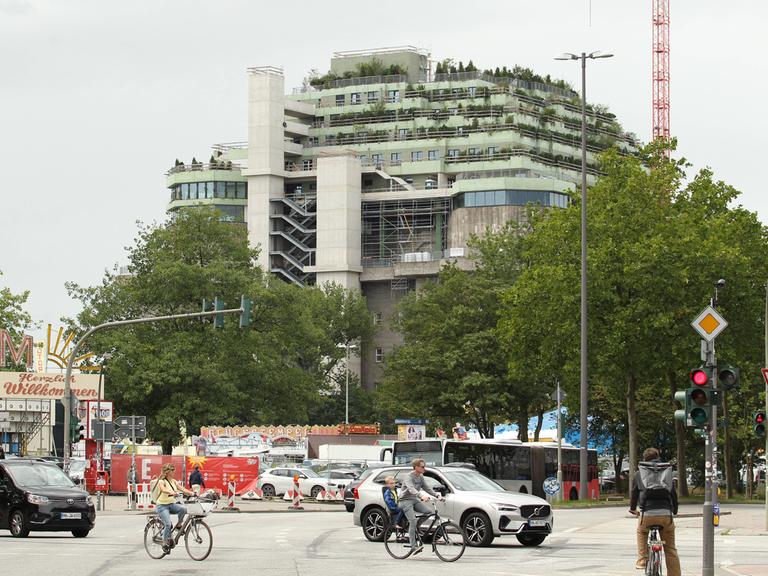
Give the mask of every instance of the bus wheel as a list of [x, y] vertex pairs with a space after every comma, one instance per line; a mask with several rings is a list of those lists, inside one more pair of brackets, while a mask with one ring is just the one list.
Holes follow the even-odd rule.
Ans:
[[572, 487], [569, 494], [569, 500], [571, 500], [575, 501], [579, 499], [579, 495], [578, 492], [575, 487]]
[[462, 525], [468, 545], [474, 547], [486, 547], [490, 545], [494, 538], [493, 529], [489, 517], [483, 512], [478, 512], [469, 513], [463, 520]]

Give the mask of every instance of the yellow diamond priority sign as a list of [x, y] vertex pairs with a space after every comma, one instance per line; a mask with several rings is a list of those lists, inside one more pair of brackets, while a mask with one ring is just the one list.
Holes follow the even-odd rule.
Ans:
[[707, 306], [696, 318], [691, 325], [700, 335], [705, 341], [710, 341], [717, 337], [728, 325], [727, 321], [711, 306]]

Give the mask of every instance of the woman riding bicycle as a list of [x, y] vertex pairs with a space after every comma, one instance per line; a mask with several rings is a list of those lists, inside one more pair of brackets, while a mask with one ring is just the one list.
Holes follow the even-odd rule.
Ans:
[[178, 514], [178, 520], [177, 527], [181, 527], [186, 513], [186, 507], [175, 502], [177, 494], [182, 493], [189, 496], [193, 496], [194, 492], [186, 489], [173, 478], [175, 467], [171, 464], [163, 464], [160, 477], [158, 481], [159, 485], [160, 494], [157, 499], [157, 513], [164, 525], [164, 530], [163, 534], [164, 542], [163, 548], [166, 553], [173, 547], [173, 542], [171, 538], [171, 533], [173, 526], [171, 518], [171, 514]]

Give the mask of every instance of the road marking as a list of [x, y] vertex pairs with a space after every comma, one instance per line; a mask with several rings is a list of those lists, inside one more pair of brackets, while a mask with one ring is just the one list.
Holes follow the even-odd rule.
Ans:
[[562, 533], [569, 533], [577, 531], [581, 529], [581, 527], [573, 527], [562, 531]]

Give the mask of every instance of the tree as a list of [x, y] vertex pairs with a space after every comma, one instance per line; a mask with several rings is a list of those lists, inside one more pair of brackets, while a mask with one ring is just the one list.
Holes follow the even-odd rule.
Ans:
[[134, 325], [95, 333], [86, 345], [98, 355], [108, 351], [115, 354], [106, 367], [107, 389], [118, 409], [148, 415], [149, 436], [162, 442], [165, 450], [179, 442], [179, 420], [183, 418], [189, 431], [213, 424], [307, 423], [310, 411], [328, 385], [328, 378], [344, 353], [336, 347], [345, 338], [365, 338], [370, 331], [365, 324], [371, 320], [358, 293], [349, 293], [333, 286], [303, 289], [265, 276], [255, 263], [257, 252], [248, 248], [245, 229], [220, 220], [220, 213], [208, 208], [180, 211], [174, 219], [161, 226], [141, 227], [135, 246], [129, 247], [130, 277], [107, 274], [100, 286], [85, 288], [69, 283], [69, 291], [85, 305], [77, 320], [80, 330], [111, 320], [161, 315], [199, 310], [203, 299], [222, 298], [229, 307], [236, 307], [243, 293], [254, 300], [253, 328], [246, 330], [239, 329], [236, 315], [228, 316], [221, 331], [197, 320], [180, 320]]
[[[4, 329], [9, 335], [15, 339], [22, 337], [26, 331], [33, 326], [31, 315], [23, 308], [27, 302], [30, 292], [28, 290], [16, 295], [7, 287], [0, 288], [0, 328]], [[6, 365], [4, 368], [0, 368], [0, 371], [22, 371], [26, 369], [24, 365]], [[0, 359], [7, 361], [9, 359]], [[0, 277], [2, 273], [0, 270]]]

